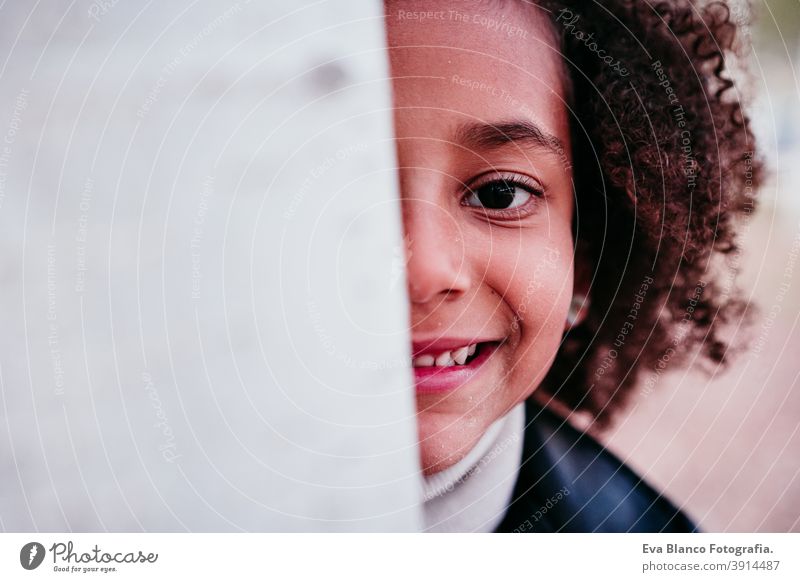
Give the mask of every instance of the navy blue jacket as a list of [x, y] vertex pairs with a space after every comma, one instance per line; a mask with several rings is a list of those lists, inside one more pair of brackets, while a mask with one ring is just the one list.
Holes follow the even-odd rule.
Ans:
[[691, 520], [665, 498], [654, 490], [615, 456], [590, 437], [572, 427], [553, 413], [540, 407], [530, 399], [526, 403], [526, 424], [521, 465], [511, 504], [496, 532], [693, 532], [698, 530]]

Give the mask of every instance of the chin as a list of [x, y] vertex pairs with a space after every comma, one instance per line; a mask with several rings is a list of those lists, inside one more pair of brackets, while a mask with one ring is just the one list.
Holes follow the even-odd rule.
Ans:
[[446, 469], [460, 461], [476, 444], [491, 423], [483, 421], [470, 414], [443, 414], [430, 411], [418, 412], [418, 430], [421, 464], [425, 477]]

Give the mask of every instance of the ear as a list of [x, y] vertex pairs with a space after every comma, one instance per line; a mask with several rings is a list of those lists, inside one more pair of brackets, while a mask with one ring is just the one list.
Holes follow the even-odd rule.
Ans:
[[576, 243], [574, 261], [574, 278], [573, 289], [574, 293], [580, 294], [589, 298], [590, 294], [591, 282], [592, 275], [594, 270], [593, 267], [591, 255], [588, 249], [588, 244], [584, 241], [580, 240]]
[[592, 272], [593, 272], [590, 256], [585, 242], [579, 240], [576, 244], [575, 249], [573, 276], [573, 294], [568, 317], [565, 326], [565, 331], [582, 324], [588, 314], [591, 303], [590, 293]]

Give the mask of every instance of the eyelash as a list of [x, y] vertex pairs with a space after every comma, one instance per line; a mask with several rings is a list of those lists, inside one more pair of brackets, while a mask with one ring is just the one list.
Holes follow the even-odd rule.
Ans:
[[[518, 219], [525, 217], [532, 213], [539, 204], [545, 197], [544, 188], [528, 176], [511, 173], [491, 173], [491, 179], [480, 179], [468, 187], [462, 199], [462, 205], [482, 211], [486, 214], [494, 217]], [[530, 194], [531, 198], [519, 207], [508, 209], [492, 209], [466, 204], [467, 198], [481, 188], [495, 183], [501, 183], [518, 187]]]

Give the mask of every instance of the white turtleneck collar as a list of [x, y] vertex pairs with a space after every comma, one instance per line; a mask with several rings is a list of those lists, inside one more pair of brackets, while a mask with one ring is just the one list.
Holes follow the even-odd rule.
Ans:
[[525, 403], [520, 403], [504, 416], [493, 423], [466, 456], [449, 468], [424, 478], [423, 511], [426, 532], [492, 532], [504, 517], [511, 499], [521, 463], [525, 422]]

